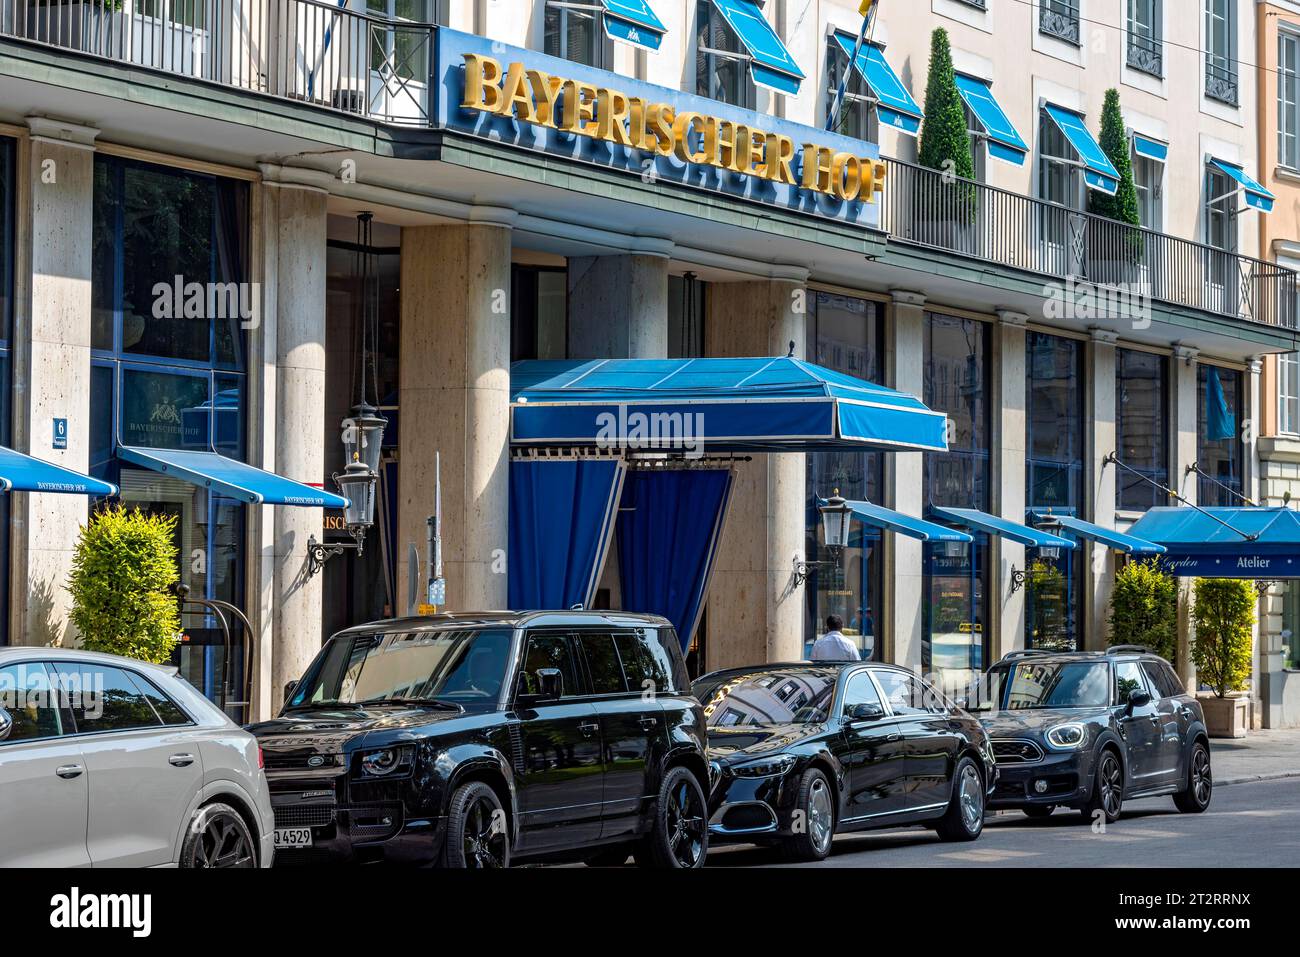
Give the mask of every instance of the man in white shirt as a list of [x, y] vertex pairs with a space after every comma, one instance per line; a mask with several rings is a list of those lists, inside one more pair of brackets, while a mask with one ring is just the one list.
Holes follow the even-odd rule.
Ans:
[[827, 632], [815, 641], [810, 656], [812, 661], [856, 661], [860, 659], [856, 646], [842, 634], [843, 621], [840, 616], [831, 614], [826, 620]]

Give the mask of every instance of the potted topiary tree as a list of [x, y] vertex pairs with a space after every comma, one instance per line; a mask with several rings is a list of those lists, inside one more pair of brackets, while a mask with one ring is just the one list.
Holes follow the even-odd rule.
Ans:
[[174, 541], [175, 517], [149, 515], [116, 504], [98, 511], [82, 529], [73, 558], [73, 569], [68, 584], [73, 603], [70, 617], [86, 648], [160, 664], [168, 660], [180, 637], [178, 604], [172, 590], [179, 578], [177, 546]]
[[1118, 570], [1110, 601], [1109, 640], [1110, 644], [1135, 644], [1144, 645], [1170, 662], [1174, 661], [1177, 651], [1177, 612], [1178, 586], [1175, 578], [1165, 573], [1157, 560], [1127, 562]]
[[1145, 241], [1140, 231], [1141, 219], [1129, 141], [1117, 88], [1106, 91], [1102, 113], [1099, 144], [1119, 173], [1119, 186], [1114, 196], [1090, 189], [1089, 207], [1092, 213], [1114, 221], [1114, 225], [1094, 223], [1090, 236], [1089, 279], [1108, 284], [1131, 283], [1136, 281]]
[[1256, 620], [1255, 613], [1257, 595], [1251, 582], [1237, 579], [1199, 579], [1195, 582], [1192, 615], [1195, 632], [1192, 642], [1192, 657], [1200, 681], [1212, 688], [1212, 695], [1201, 697], [1208, 732], [1213, 737], [1241, 738], [1246, 736], [1248, 725], [1248, 699], [1238, 693], [1246, 688], [1251, 669], [1252, 630]]
[[918, 158], [921, 165], [943, 173], [942, 177], [921, 176], [916, 193], [916, 218], [921, 241], [950, 248], [961, 248], [958, 243], [968, 235], [975, 222], [977, 203], [975, 188], [971, 183], [975, 176], [972, 144], [961, 96], [957, 87], [949, 37], [945, 29], [937, 28], [932, 32], [931, 54]]

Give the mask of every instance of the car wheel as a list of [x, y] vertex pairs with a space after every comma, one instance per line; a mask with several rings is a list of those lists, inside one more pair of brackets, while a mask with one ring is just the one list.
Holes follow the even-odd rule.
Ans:
[[1113, 823], [1119, 819], [1122, 810], [1124, 786], [1122, 766], [1116, 754], [1108, 748], [1102, 751], [1097, 761], [1092, 791], [1089, 801], [1082, 810], [1083, 820], [1090, 823], [1096, 819], [1098, 811], [1102, 813], [1106, 823]]
[[1055, 805], [1034, 805], [1022, 808], [1025, 815], [1032, 819], [1045, 819], [1051, 816], [1055, 809]]
[[639, 866], [666, 869], [691, 869], [703, 866], [708, 846], [707, 810], [704, 793], [695, 777], [687, 768], [679, 766], [668, 770], [663, 779], [655, 806], [653, 829], [636, 851], [635, 858]]
[[448, 814], [446, 845], [446, 862], [450, 868], [481, 869], [507, 868], [510, 863], [510, 844], [503, 808], [494, 790], [484, 782], [469, 782], [457, 788], [452, 797]]
[[802, 815], [801, 825], [794, 835], [782, 839], [780, 845], [783, 856], [788, 860], [807, 862], [824, 860], [829, 854], [835, 829], [835, 804], [834, 793], [824, 773], [816, 768], [810, 768], [803, 774], [797, 794], [796, 811]]
[[951, 796], [948, 809], [936, 826], [940, 838], [946, 841], [972, 841], [979, 837], [983, 830], [985, 813], [985, 794], [983, 778], [974, 760], [969, 757], [962, 757], [955, 770]]
[[630, 848], [624, 845], [618, 845], [613, 847], [604, 848], [585, 859], [584, 863], [591, 867], [617, 867], [625, 864], [631, 852]]
[[246, 822], [234, 808], [224, 803], [212, 803], [199, 808], [191, 821], [182, 845], [179, 866], [183, 868], [255, 868], [258, 862], [256, 846]]
[[1205, 744], [1199, 741], [1194, 746], [1189, 764], [1187, 788], [1174, 796], [1174, 801], [1179, 811], [1186, 813], [1200, 813], [1207, 809], [1211, 801], [1213, 789], [1213, 782], [1209, 751]]

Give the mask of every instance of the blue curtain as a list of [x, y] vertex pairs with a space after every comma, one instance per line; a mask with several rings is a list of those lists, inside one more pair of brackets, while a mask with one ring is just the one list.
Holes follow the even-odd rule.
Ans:
[[519, 460], [510, 462], [510, 507], [508, 573], [508, 601], [512, 609], [566, 609], [576, 604], [590, 605], [613, 530], [625, 467], [620, 461], [604, 460]]
[[732, 485], [731, 470], [651, 470], [630, 472], [626, 483], [618, 525], [619, 559], [623, 610], [663, 615], [674, 625], [684, 649], [688, 647], [702, 612]]
[[1217, 368], [1210, 365], [1207, 369], [1205, 401], [1206, 405], [1207, 440], [1212, 441], [1231, 439], [1235, 436], [1235, 416], [1229, 408]]

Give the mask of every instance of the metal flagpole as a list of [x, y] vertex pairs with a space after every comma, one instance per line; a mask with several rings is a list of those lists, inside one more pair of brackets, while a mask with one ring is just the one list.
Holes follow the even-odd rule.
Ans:
[[872, 33], [880, 0], [861, 0], [859, 11], [863, 17], [863, 24], [855, 43], [853, 53], [839, 83], [837, 92], [829, 108], [825, 129], [834, 132], [838, 126], [837, 117], [846, 94], [849, 78], [856, 67], [858, 56], [864, 43]]

